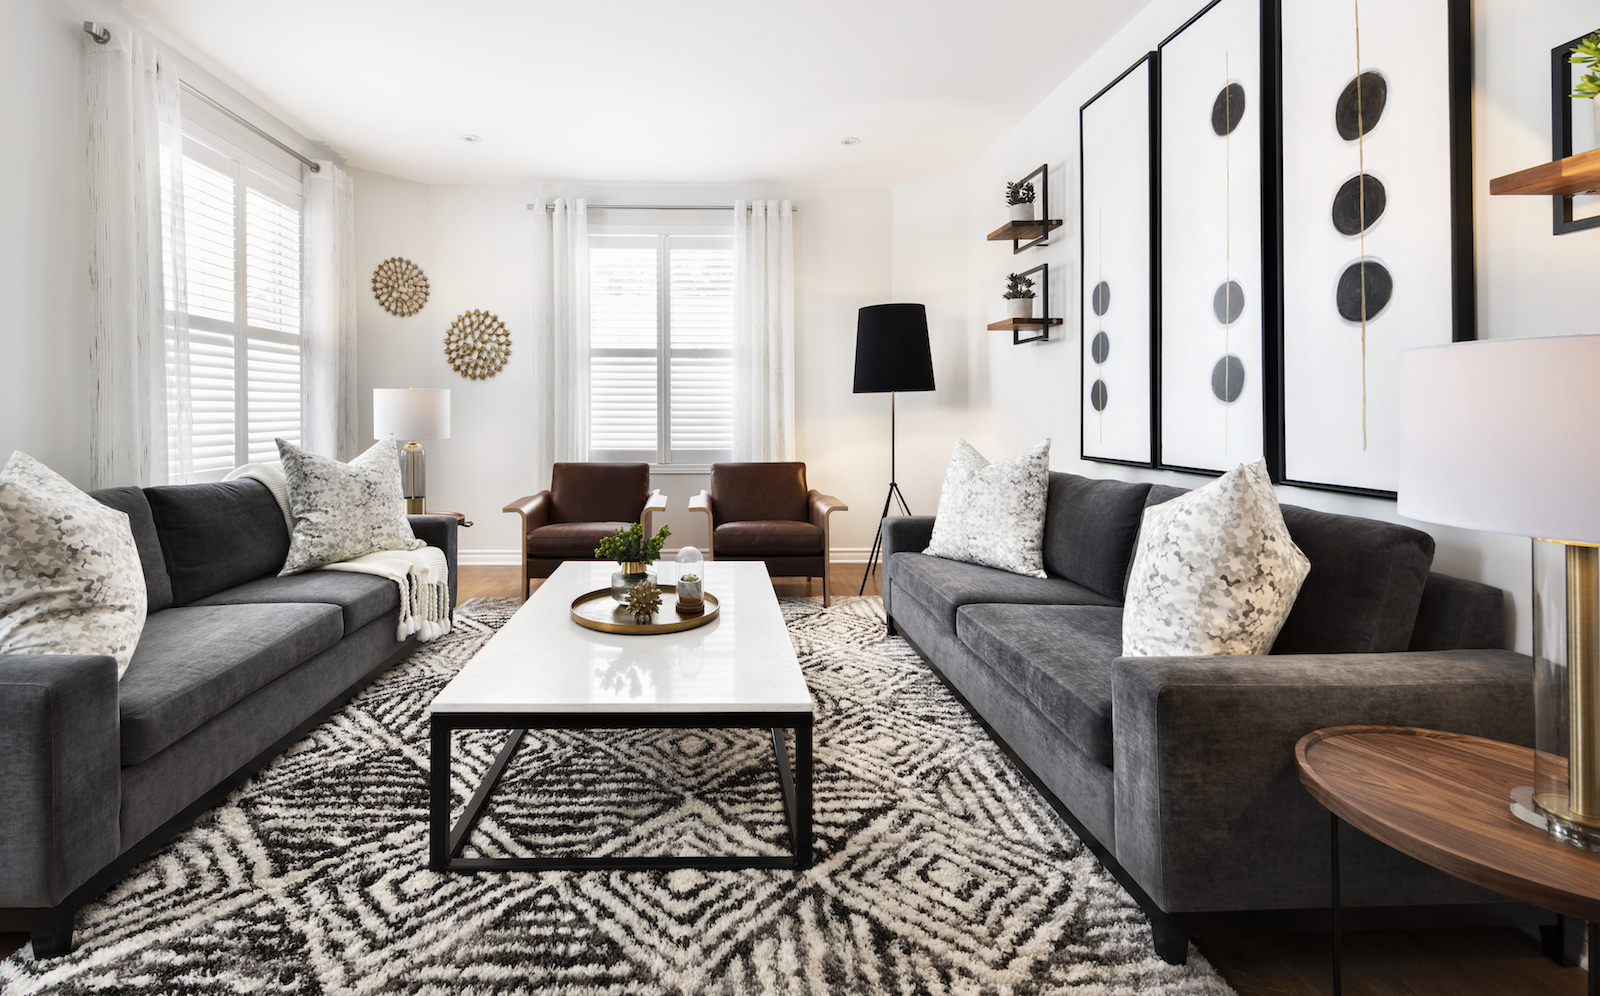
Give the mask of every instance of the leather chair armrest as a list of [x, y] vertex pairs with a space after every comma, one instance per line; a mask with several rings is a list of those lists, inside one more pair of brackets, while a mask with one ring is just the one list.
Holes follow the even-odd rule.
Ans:
[[848, 506], [838, 499], [832, 496], [822, 494], [813, 488], [808, 492], [807, 501], [809, 517], [811, 524], [827, 529], [829, 514], [838, 511], [848, 511]]
[[658, 489], [653, 489], [648, 497], [642, 509], [640, 521], [643, 533], [646, 537], [653, 536], [652, 517], [654, 513], [664, 513], [668, 506], [668, 497]]
[[550, 492], [546, 490], [530, 496], [523, 497], [504, 507], [502, 512], [511, 513], [518, 513], [522, 519], [524, 541], [529, 531], [549, 523], [550, 505]]
[[709, 491], [702, 490], [699, 494], [691, 497], [688, 501], [688, 507], [691, 512], [699, 511], [705, 514], [707, 526], [707, 544], [704, 553], [705, 559], [709, 561], [714, 559], [714, 526]]

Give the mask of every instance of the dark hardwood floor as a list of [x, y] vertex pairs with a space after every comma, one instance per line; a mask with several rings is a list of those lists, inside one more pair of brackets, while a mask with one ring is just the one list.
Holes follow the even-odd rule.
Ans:
[[[1513, 929], [1390, 931], [1349, 933], [1344, 936], [1344, 991], [1351, 996], [1516, 996], [1533, 993], [1549, 996], [1578, 996], [1586, 991], [1586, 973], [1579, 967], [1559, 967], [1543, 957], [1534, 941]], [[1197, 948], [1242, 996], [1322, 996], [1330, 991], [1329, 934], [1222, 935], [1197, 939]], [[520, 583], [516, 567], [462, 567], [458, 583], [459, 597], [520, 597]], [[835, 565], [830, 580], [833, 593], [854, 595], [862, 582], [862, 565]], [[820, 582], [801, 579], [777, 579], [774, 586], [782, 596], [821, 595]], [[8, 955], [27, 941], [24, 934], [0, 934], [0, 956]], [[868, 594], [881, 593], [877, 575], [867, 585]]]

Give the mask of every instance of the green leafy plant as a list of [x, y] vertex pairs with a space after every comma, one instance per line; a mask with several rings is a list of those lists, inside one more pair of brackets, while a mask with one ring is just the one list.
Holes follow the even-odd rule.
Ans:
[[1002, 298], [1009, 300], [1014, 299], [1030, 299], [1036, 297], [1033, 291], [1034, 281], [1017, 273], [1008, 274], [1008, 287]]
[[1007, 182], [1006, 187], [1007, 205], [1014, 205], [1035, 203], [1035, 188], [1031, 182]]
[[1585, 38], [1573, 49], [1573, 53], [1568, 60], [1570, 64], [1589, 67], [1588, 71], [1577, 83], [1571, 97], [1594, 99], [1600, 96], [1600, 31]]
[[664, 543], [670, 532], [668, 525], [663, 525], [653, 538], [644, 539], [641, 523], [635, 523], [629, 526], [618, 529], [614, 535], [603, 538], [595, 552], [596, 559], [612, 559], [620, 563], [642, 563], [647, 565], [658, 560]]
[[699, 581], [699, 576], [692, 573], [681, 575], [679, 580], [686, 583], [694, 583]]

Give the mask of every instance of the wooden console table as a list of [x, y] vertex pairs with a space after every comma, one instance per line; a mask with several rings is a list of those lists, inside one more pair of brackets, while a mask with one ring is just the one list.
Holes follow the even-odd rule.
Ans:
[[1591, 957], [1587, 992], [1600, 996], [1600, 919], [1600, 857], [1562, 842], [1515, 818], [1508, 808], [1512, 788], [1532, 783], [1534, 750], [1475, 737], [1414, 728], [1383, 726], [1341, 726], [1319, 730], [1302, 737], [1296, 747], [1299, 778], [1313, 797], [1332, 813], [1334, 993], [1340, 993], [1338, 822], [1342, 820], [1395, 849], [1454, 876], [1531, 905], [1586, 920]]

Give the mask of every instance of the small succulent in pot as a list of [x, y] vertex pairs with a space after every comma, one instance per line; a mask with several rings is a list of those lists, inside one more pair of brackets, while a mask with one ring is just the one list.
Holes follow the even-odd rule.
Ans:
[[676, 608], [680, 615], [697, 615], [704, 611], [702, 574], [703, 570], [703, 558], [698, 549], [692, 546], [684, 546], [676, 557], [678, 577], [676, 588], [677, 597]]
[[1033, 221], [1034, 217], [1035, 188], [1031, 182], [1006, 182], [1006, 196], [1011, 221]]
[[1003, 297], [1008, 303], [1008, 315], [1014, 319], [1030, 319], [1033, 313], [1034, 281], [1020, 274], [1014, 273], [1008, 275], [1008, 285]]
[[1586, 72], [1578, 81], [1570, 96], [1579, 99], [1590, 99], [1593, 105], [1597, 136], [1600, 137], [1600, 98], [1600, 66], [1600, 31], [1583, 39], [1574, 47], [1568, 60], [1570, 64], [1588, 67]]

